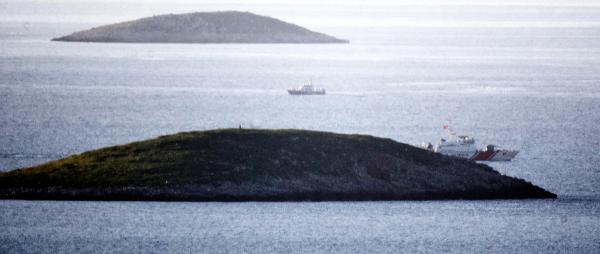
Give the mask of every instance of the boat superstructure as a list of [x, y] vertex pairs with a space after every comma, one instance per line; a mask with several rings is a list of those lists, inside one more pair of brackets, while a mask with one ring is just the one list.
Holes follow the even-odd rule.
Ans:
[[313, 84], [309, 84], [307, 85], [303, 85], [296, 88], [294, 88], [288, 89], [288, 93], [291, 95], [325, 95], [326, 93], [325, 89], [323, 88], [317, 88], [312, 85]]
[[468, 136], [458, 136], [447, 139], [442, 138], [437, 145], [433, 149], [434, 152], [441, 153], [447, 155], [466, 158], [470, 158], [472, 156], [477, 152], [477, 148], [475, 146], [475, 139]]

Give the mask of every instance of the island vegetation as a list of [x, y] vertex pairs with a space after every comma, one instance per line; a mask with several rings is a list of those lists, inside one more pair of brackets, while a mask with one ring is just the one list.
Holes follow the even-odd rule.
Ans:
[[150, 43], [348, 43], [348, 41], [340, 39], [324, 34], [311, 31], [305, 28], [270, 17], [253, 14], [248, 12], [228, 11], [220, 12], [199, 12], [193, 13], [160, 15], [119, 23], [97, 27], [52, 39], [56, 41], [99, 42]]
[[447, 157], [388, 139], [369, 136], [298, 130], [221, 129], [217, 130], [179, 133], [149, 140], [94, 150], [37, 166], [0, 173], [0, 198], [9, 199], [127, 200], [217, 201], [258, 201], [395, 200], [556, 198], [554, 194], [523, 180], [502, 175], [488, 166], [457, 158]]

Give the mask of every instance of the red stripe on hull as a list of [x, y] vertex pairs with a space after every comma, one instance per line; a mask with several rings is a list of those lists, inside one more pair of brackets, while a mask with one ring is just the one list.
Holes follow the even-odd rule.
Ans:
[[494, 156], [497, 151], [478, 151], [469, 159], [471, 160], [480, 161], [489, 160]]

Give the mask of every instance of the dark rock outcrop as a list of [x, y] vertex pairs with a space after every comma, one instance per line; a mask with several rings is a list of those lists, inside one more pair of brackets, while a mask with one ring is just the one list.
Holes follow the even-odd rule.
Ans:
[[221, 12], [201, 12], [176, 15], [172, 14], [148, 17], [136, 20], [98, 27], [53, 39], [57, 41], [103, 42], [152, 43], [347, 43], [348, 41], [312, 31], [293, 24], [287, 23], [277, 19], [245, 12], [229, 11]]
[[453, 158], [436, 154], [388, 139], [362, 135], [346, 135], [322, 132], [295, 130], [224, 129], [210, 131], [181, 133], [129, 144], [105, 148], [76, 155], [30, 168], [20, 169], [0, 174], [0, 199], [74, 199], [97, 200], [172, 200], [217, 201], [279, 200], [369, 200], [488, 199], [555, 198], [556, 195], [522, 180], [502, 175], [488, 166], [457, 158]]

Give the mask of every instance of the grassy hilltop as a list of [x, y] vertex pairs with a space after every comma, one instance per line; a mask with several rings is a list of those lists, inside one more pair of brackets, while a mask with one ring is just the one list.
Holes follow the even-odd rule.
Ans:
[[315, 131], [289, 130], [222, 129], [218, 130], [180, 133], [134, 143], [95, 150], [33, 167], [0, 173], [0, 198], [33, 199], [147, 200], [243, 201], [248, 200], [391, 200], [414, 199], [502, 199], [525, 198], [556, 198], [553, 194], [522, 180], [502, 175], [485, 165], [433, 153], [391, 140], [362, 135], [346, 135]]
[[336, 38], [325, 34], [314, 32], [302, 27], [276, 19], [247, 12], [228, 11], [220, 12], [199, 12], [183, 14], [173, 14], [154, 16], [136, 20], [101, 26], [53, 39], [57, 41], [103, 42], [152, 43], [348, 43], [348, 41]]

